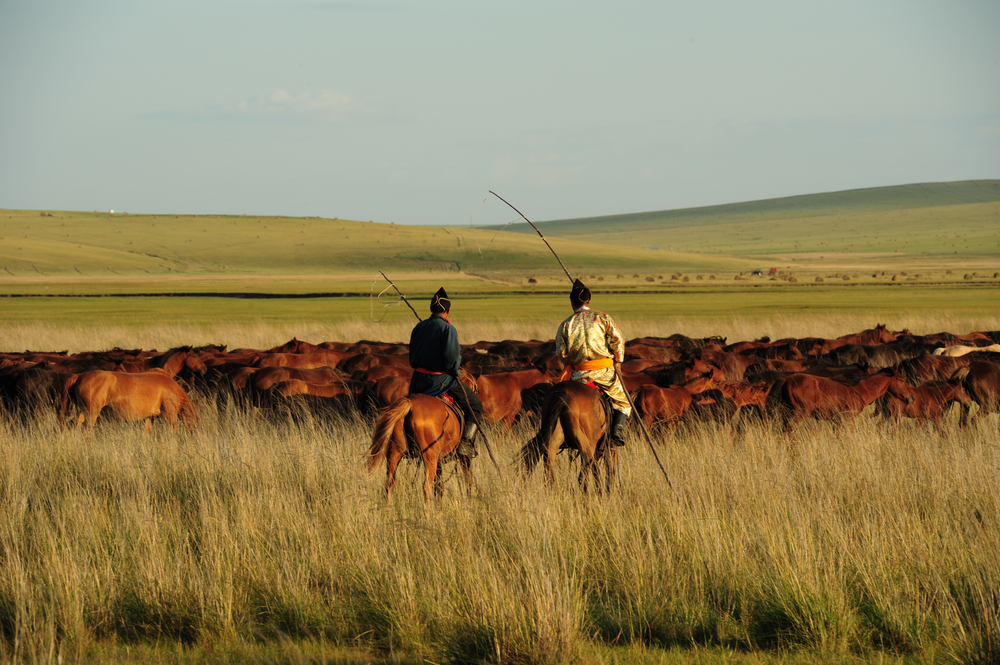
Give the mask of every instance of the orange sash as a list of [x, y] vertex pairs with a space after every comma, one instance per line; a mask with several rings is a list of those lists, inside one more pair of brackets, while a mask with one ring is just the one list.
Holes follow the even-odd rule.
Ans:
[[586, 361], [575, 365], [566, 365], [559, 381], [565, 381], [570, 379], [573, 371], [585, 371], [610, 368], [614, 366], [614, 358], [598, 358], [598, 359]]

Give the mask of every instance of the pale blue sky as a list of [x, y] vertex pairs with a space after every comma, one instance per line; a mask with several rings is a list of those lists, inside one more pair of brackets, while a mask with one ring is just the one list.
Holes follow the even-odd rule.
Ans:
[[[464, 224], [491, 187], [535, 220], [669, 209], [846, 189], [918, 182], [1000, 178], [1000, 2], [954, 2], [350, 2], [250, 0], [95, 1], [7, 0], [0, 5], [0, 207], [141, 212], [313, 215], [403, 223]], [[493, 200], [476, 213], [476, 224], [511, 221], [510, 212]]]

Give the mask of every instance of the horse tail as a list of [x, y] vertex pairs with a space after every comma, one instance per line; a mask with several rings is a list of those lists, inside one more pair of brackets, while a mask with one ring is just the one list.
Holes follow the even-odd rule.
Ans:
[[530, 474], [547, 449], [549, 441], [566, 408], [566, 399], [563, 391], [550, 390], [543, 403], [542, 412], [542, 420], [537, 434], [528, 441], [522, 448], [519, 455], [524, 467], [525, 475]]
[[402, 397], [384, 411], [376, 423], [371, 445], [367, 452], [365, 464], [367, 470], [370, 474], [384, 461], [391, 443], [394, 431], [397, 424], [410, 413], [412, 405], [408, 398]]
[[[71, 374], [66, 379], [63, 386], [59, 406], [59, 419], [61, 423], [64, 423], [69, 408], [69, 404], [71, 400], [71, 389], [77, 382], [80, 376], [79, 374]], [[73, 401], [76, 406], [77, 403], [75, 398]]]

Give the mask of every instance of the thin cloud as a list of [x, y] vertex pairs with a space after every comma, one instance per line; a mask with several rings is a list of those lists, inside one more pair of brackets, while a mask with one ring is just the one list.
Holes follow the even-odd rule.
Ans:
[[147, 119], [176, 120], [192, 122], [249, 122], [294, 123], [334, 122], [346, 120], [361, 111], [362, 105], [357, 95], [329, 89], [316, 92], [305, 91], [294, 93], [282, 88], [262, 93], [234, 102], [219, 104], [205, 104], [196, 108], [184, 110], [163, 110], [139, 116]]
[[324, 90], [314, 94], [307, 91], [294, 94], [280, 88], [267, 93], [263, 93], [241, 101], [236, 106], [236, 110], [243, 113], [273, 116], [296, 115], [334, 115], [343, 114], [357, 108], [359, 103], [356, 95], [333, 90]]
[[398, 4], [381, 2], [366, 2], [332, 1], [327, 2], [315, 1], [313, 2], [299, 2], [296, 6], [303, 9], [321, 11], [348, 13], [360, 13], [393, 12], [402, 10], [403, 6]]

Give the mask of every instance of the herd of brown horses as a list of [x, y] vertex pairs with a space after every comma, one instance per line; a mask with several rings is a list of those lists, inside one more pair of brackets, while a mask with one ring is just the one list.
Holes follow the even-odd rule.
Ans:
[[[157, 416], [176, 428], [179, 421], [194, 428], [198, 421], [198, 404], [215, 404], [220, 409], [253, 409], [266, 413], [356, 418], [368, 415], [378, 418], [366, 462], [371, 469], [385, 462], [390, 495], [401, 458], [421, 457], [427, 469], [424, 492], [427, 499], [440, 490], [440, 467], [457, 445], [460, 429], [440, 400], [407, 395], [410, 376], [406, 345], [374, 342], [312, 344], [295, 339], [277, 348], [229, 350], [223, 346], [184, 347], [162, 352], [120, 349], [79, 354], [30, 352], [0, 354], [0, 398], [7, 419], [26, 424], [51, 411], [63, 425], [91, 429], [102, 416], [143, 423], [147, 429]], [[764, 339], [729, 344], [723, 338], [647, 337], [628, 341], [621, 373], [642, 421], [648, 428], [668, 428], [710, 420], [736, 428], [754, 420], [773, 421], [792, 438], [801, 422], [811, 417], [850, 425], [869, 404], [889, 423], [911, 418], [940, 427], [951, 403], [960, 406], [960, 426], [966, 427], [975, 404], [977, 414], [996, 413], [1000, 404], [1000, 354], [986, 348], [1000, 342], [1000, 331], [916, 335], [906, 331], [891, 331], [881, 324], [869, 330], [833, 339], [814, 338]], [[540, 420], [539, 432], [523, 447], [519, 460], [528, 473], [543, 459], [550, 479], [556, 453], [568, 448], [581, 456], [581, 485], [602, 459], [613, 476], [614, 450], [602, 446], [607, 422], [598, 392], [580, 384], [557, 384], [562, 367], [552, 341], [507, 341], [463, 345], [464, 382], [483, 400], [485, 421], [507, 431], [519, 418]], [[949, 347], [963, 347], [961, 356], [947, 353]], [[468, 476], [469, 460], [459, 460]]]

